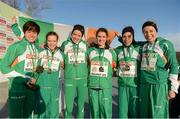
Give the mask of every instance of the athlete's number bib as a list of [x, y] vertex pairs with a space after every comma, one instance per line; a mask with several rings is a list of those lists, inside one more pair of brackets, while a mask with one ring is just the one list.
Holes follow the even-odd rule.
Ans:
[[[102, 64], [104, 65], [102, 66], [101, 67], [99, 62], [92, 62], [91, 64], [90, 75], [93, 76], [103, 77], [107, 77], [108, 73], [108, 64], [106, 63]], [[100, 70], [101, 69], [103, 70]]]
[[58, 71], [59, 66], [60, 62], [60, 59], [57, 59], [56, 57], [56, 59], [52, 61], [51, 69], [54, 71]]
[[[60, 62], [60, 59], [59, 59], [55, 57], [54, 58], [51, 65], [51, 70], [54, 71], [58, 71], [59, 66]], [[48, 66], [48, 62], [47, 58], [42, 58], [42, 62], [41, 63], [45, 69], [46, 69], [50, 68]], [[49, 60], [51, 60], [50, 58]], [[46, 55], [46, 57], [47, 57], [47, 56]], [[52, 57], [51, 56], [51, 58], [52, 58]]]
[[137, 65], [135, 61], [131, 61], [125, 62], [126, 61], [121, 61], [120, 64], [119, 76], [124, 77], [137, 77], [137, 66], [135, 65]]
[[[78, 53], [77, 59], [77, 63], [85, 63], [85, 53]], [[74, 64], [76, 62], [76, 58], [74, 53], [68, 53], [68, 57], [69, 61], [70, 64]]]
[[148, 56], [149, 61], [149, 65], [147, 65], [147, 57], [146, 59], [147, 55], [145, 54], [143, 54], [142, 59], [141, 66], [141, 70], [154, 71], [156, 70], [157, 54], [155, 53], [150, 54], [152, 55], [150, 59]]
[[[33, 57], [31, 54], [26, 54], [25, 64], [24, 67], [24, 71], [27, 72], [32, 72], [36, 70], [37, 60], [38, 62], [38, 56], [34, 55]], [[33, 68], [33, 63], [32, 58], [34, 61], [35, 66]]]

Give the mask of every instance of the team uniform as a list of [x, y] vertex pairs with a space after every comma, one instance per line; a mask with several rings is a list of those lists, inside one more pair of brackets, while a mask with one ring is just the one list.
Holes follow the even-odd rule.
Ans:
[[[40, 51], [39, 44], [38, 46], [37, 42], [33, 43], [29, 43], [27, 39], [24, 36], [23, 39], [11, 45], [8, 49], [4, 57], [1, 62], [1, 72], [7, 77], [10, 79], [9, 86], [9, 95], [8, 99], [9, 111], [9, 117], [12, 118], [30, 118], [34, 109], [35, 101], [35, 91], [30, 89], [26, 86], [26, 82], [32, 78], [36, 78], [36, 74], [35, 72], [38, 60], [38, 56]], [[13, 25], [12, 26], [12, 30], [13, 28], [18, 26], [16, 26], [17, 24]]]
[[90, 114], [92, 118], [112, 118], [112, 80], [113, 70], [112, 66], [116, 60], [116, 54], [114, 50], [97, 48], [96, 47], [92, 47], [89, 52], [89, 59], [90, 65], [88, 81], [89, 96], [90, 110]]
[[65, 96], [66, 108], [65, 117], [68, 118], [72, 117], [72, 113], [75, 95], [76, 95], [76, 89], [77, 91], [77, 96], [78, 100], [77, 102], [78, 108], [78, 112], [77, 117], [80, 118], [84, 117], [84, 105], [86, 97], [87, 89], [87, 55], [88, 47], [86, 42], [81, 39], [79, 43], [74, 43], [70, 38], [66, 40], [68, 41], [64, 41], [61, 47], [64, 53], [65, 68], [64, 69], [65, 88]]
[[140, 70], [140, 46], [131, 44], [133, 45], [131, 45], [127, 47], [123, 45], [116, 48], [117, 59], [118, 73], [118, 99], [119, 118], [137, 118], [138, 116], [138, 105], [139, 97], [138, 93], [139, 85], [140, 76], [139, 78]]
[[174, 50], [173, 44], [166, 40], [160, 37], [158, 37], [155, 42], [154, 44], [146, 43], [144, 45], [142, 51], [141, 71], [140, 98], [141, 98], [140, 105], [140, 117], [147, 118], [168, 118], [169, 116], [169, 105], [167, 97], [168, 95], [168, 91], [171, 90], [176, 92], [177, 94], [178, 87], [179, 85], [177, 81], [178, 73], [178, 64], [176, 58], [176, 54]]
[[40, 89], [37, 93], [38, 93], [36, 97], [37, 100], [35, 112], [38, 114], [35, 116], [42, 118], [59, 118], [59, 72], [61, 71], [61, 67], [63, 60], [63, 54], [58, 47], [53, 53], [49, 48], [45, 48], [41, 53], [40, 51], [39, 59], [39, 63], [37, 63], [41, 66], [43, 66], [44, 70], [42, 73], [39, 73], [36, 84], [39, 85]]

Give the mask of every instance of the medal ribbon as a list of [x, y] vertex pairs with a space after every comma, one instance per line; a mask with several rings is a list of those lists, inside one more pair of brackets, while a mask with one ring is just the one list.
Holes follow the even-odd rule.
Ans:
[[30, 53], [32, 57], [33, 71], [35, 69], [36, 65], [36, 58], [37, 50], [33, 44], [29, 43], [28, 46], [29, 51], [30, 49]]
[[[126, 68], [130, 69], [130, 67], [127, 63], [126, 60], [127, 62], [129, 57], [130, 59], [133, 53], [133, 46], [131, 44], [131, 46], [124, 48], [123, 49], [123, 55], [126, 63], [125, 68], [126, 71]], [[126, 53], [125, 51], [126, 49]]]
[[[123, 50], [123, 55], [125, 59], [125, 61], [127, 61], [127, 57], [130, 58], [131, 58], [132, 53], [133, 55], [133, 48], [132, 47], [127, 47], [126, 50], [127, 48], [126, 52], [127, 50], [127, 54], [126, 56], [125, 49], [124, 47]], [[131, 48], [132, 48], [132, 50], [130, 49]]]
[[78, 52], [79, 48], [79, 43], [77, 44], [73, 43], [73, 50], [75, 58], [75, 63], [78, 63], [77, 58], [78, 60], [78, 54], [79, 50]]
[[156, 43], [156, 40], [155, 43], [154, 42], [152, 48], [148, 48], [149, 45], [150, 47], [150, 42], [147, 46], [146, 49], [146, 62], [148, 67], [152, 58], [152, 52], [154, 51]]
[[53, 57], [49, 58], [49, 53], [47, 48], [46, 52], [48, 61], [48, 69], [52, 69], [51, 68], [54, 57], [54, 53], [55, 55], [56, 50], [53, 52], [50, 51], [52, 56]]
[[104, 64], [104, 49], [100, 49], [99, 52], [99, 56], [100, 64], [101, 68]]

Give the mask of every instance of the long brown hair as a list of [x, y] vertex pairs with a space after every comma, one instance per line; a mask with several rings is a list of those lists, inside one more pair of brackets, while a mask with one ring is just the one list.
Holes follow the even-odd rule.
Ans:
[[[99, 32], [104, 32], [107, 36], [108, 38], [108, 30], [105, 28], [99, 28], [96, 32], [96, 39]], [[109, 49], [111, 47], [109, 45], [111, 44], [107, 41], [109, 40], [106, 40], [105, 45], [105, 49]]]
[[49, 46], [47, 44], [48, 36], [52, 35], [57, 37], [57, 42], [59, 37], [58, 34], [56, 32], [52, 31], [48, 32], [46, 35], [46, 39], [44, 47], [47, 48]]

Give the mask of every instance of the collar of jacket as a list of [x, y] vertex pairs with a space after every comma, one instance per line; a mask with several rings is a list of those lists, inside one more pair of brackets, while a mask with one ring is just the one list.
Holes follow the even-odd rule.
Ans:
[[[69, 37], [68, 40], [68, 41], [74, 43], [72, 44], [76, 44], [76, 43], [75, 43], [71, 40], [73, 39]], [[78, 45], [82, 40], [81, 38], [78, 43], [77, 43]]]
[[[39, 42], [38, 38], [37, 38], [34, 43], [34, 44], [37, 49], [41, 48], [39, 46]], [[30, 43], [24, 36], [22, 40], [22, 41], [28, 43]]]

